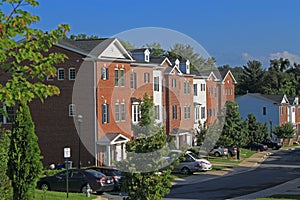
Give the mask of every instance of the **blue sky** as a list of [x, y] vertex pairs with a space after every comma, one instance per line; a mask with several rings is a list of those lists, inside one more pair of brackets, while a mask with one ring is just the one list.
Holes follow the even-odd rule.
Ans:
[[192, 0], [178, 1], [180, 0], [154, 0], [150, 1], [132, 0], [40, 0], [40, 6], [30, 10], [41, 17], [41, 21], [37, 26], [43, 30], [47, 30], [55, 28], [57, 24], [66, 23], [70, 25], [72, 34], [84, 33], [90, 35], [97, 35], [101, 37], [110, 37], [121, 32], [131, 29], [145, 27], [161, 27], [178, 31], [192, 38], [204, 47], [205, 50], [212, 56], [216, 58], [218, 65], [229, 64], [234, 67], [244, 65], [250, 59], [258, 59], [264, 63], [264, 67], [268, 67], [269, 63], [269, 59], [283, 56], [292, 60], [300, 62], [300, 1], [296, 0]]

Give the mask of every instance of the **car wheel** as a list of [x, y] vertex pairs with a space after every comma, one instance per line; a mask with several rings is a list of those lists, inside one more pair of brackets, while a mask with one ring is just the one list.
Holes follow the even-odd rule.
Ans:
[[83, 185], [81, 188], [80, 192], [82, 193], [86, 193], [87, 191], [87, 185]]
[[190, 173], [190, 169], [186, 167], [185, 167], [181, 169], [181, 173], [185, 175], [191, 174]]
[[45, 182], [40, 185], [40, 189], [46, 191], [50, 190], [50, 188], [49, 183]]
[[216, 152], [215, 151], [214, 156], [219, 157], [222, 155], [218, 152]]

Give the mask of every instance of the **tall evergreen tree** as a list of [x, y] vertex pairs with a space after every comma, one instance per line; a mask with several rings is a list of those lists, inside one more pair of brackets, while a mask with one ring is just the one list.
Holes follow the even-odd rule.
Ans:
[[264, 74], [264, 71], [263, 71], [261, 62], [254, 60], [252, 61], [248, 61], [246, 66], [243, 66], [243, 71], [239, 81], [240, 83], [238, 86], [240, 92], [244, 94], [248, 92], [251, 93], [259, 93], [262, 91], [261, 86]]
[[8, 155], [9, 151], [9, 146], [10, 142], [9, 141], [10, 131], [2, 129], [0, 131], [0, 175], [0, 200], [5, 200], [12, 199], [11, 183], [8, 176], [7, 175], [7, 165], [9, 157]]
[[223, 128], [222, 133], [217, 143], [218, 145], [223, 146], [243, 146], [245, 142], [245, 132], [242, 126], [243, 121], [242, 120], [238, 111], [238, 107], [237, 103], [229, 101], [227, 101], [225, 105], [225, 112], [226, 112], [225, 116], [225, 120]]
[[13, 200], [26, 200], [33, 199], [34, 190], [36, 186], [37, 180], [42, 170], [42, 164], [40, 160], [40, 150], [37, 141], [37, 137], [35, 134], [35, 130], [33, 122], [30, 113], [29, 108], [25, 103], [20, 103], [17, 111], [16, 112], [16, 118], [13, 123], [13, 127], [10, 142], [8, 166], [8, 175], [12, 183], [13, 191]]
[[249, 114], [246, 120], [248, 123], [248, 131], [249, 143], [255, 143], [253, 142], [259, 143], [263, 142], [265, 139], [269, 137], [269, 134], [267, 124], [263, 124], [257, 121], [255, 116], [253, 114]]

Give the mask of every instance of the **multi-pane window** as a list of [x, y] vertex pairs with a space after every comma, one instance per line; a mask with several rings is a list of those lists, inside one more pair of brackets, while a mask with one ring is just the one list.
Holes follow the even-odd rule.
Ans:
[[[3, 111], [7, 111], [6, 112], [5, 116], [1, 110], [0, 115], [0, 122], [2, 122], [4, 124], [11, 124], [13, 121], [15, 117], [15, 112], [14, 107], [9, 107], [5, 106], [5, 103], [2, 108], [3, 108]], [[2, 104], [1, 105], [2, 107]]]
[[155, 118], [156, 120], [160, 120], [160, 114], [159, 109], [159, 105], [157, 105], [153, 108], [155, 108]]
[[172, 78], [172, 87], [175, 88], [176, 88], [176, 79], [174, 78]]
[[120, 106], [117, 102], [117, 104], [115, 104], [115, 121], [118, 121], [116, 122], [120, 121]]
[[172, 108], [172, 119], [177, 119], [177, 105], [173, 105]]
[[114, 71], [114, 86], [118, 86], [119, 84], [119, 71], [120, 70], [116, 69]]
[[194, 92], [194, 96], [198, 96], [197, 88], [197, 84], [194, 84], [193, 86]]
[[184, 106], [184, 119], [190, 119], [190, 106]]
[[54, 80], [53, 76], [49, 75], [51, 76], [47, 76], [46, 79], [48, 81], [53, 81]]
[[120, 85], [118, 86], [125, 86], [125, 75], [124, 71], [126, 71], [124, 69], [120, 69]]
[[59, 68], [57, 71], [58, 75], [56, 76], [58, 76], [58, 80], [64, 80], [65, 75], [64, 72], [64, 68]]
[[195, 122], [199, 122], [198, 121], [200, 118], [200, 110], [198, 105], [196, 108], [195, 106]]
[[125, 121], [126, 119], [126, 110], [125, 103], [121, 103], [121, 121]]
[[205, 91], [206, 85], [205, 84], [201, 84], [200, 87], [201, 91]]
[[154, 77], [154, 91], [159, 91], [159, 77]]
[[136, 89], [137, 87], [137, 83], [136, 85], [137, 80], [136, 73], [135, 72], [131, 72], [130, 75], [130, 86], [132, 89]]
[[109, 76], [108, 68], [104, 67], [102, 67], [101, 70], [101, 79], [104, 80], [108, 80]]
[[69, 104], [68, 109], [69, 118], [70, 117], [74, 117], [75, 115], [75, 104]]
[[206, 109], [205, 107], [201, 107], [201, 119], [205, 119], [205, 115]]
[[74, 68], [69, 68], [69, 80], [75, 80], [76, 76], [76, 69]]
[[190, 94], [190, 83], [185, 81], [184, 84], [184, 94]]
[[140, 113], [141, 115], [140, 106], [138, 104], [134, 104], [133, 106], [132, 104], [132, 122], [134, 123], [138, 123], [140, 120]]
[[148, 73], [144, 73], [144, 83], [149, 83], [150, 81], [150, 74]]
[[109, 111], [109, 104], [102, 104], [102, 123], [105, 124], [110, 122]]

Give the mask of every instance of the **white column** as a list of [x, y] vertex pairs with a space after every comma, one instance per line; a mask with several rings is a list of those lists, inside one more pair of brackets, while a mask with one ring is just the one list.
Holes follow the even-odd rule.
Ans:
[[111, 164], [111, 146], [109, 145], [108, 144], [106, 149], [107, 151], [107, 163], [106, 161], [107, 166], [110, 166]]

